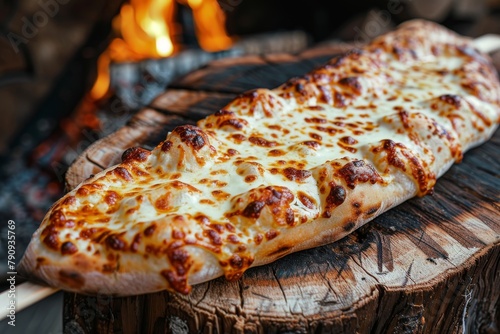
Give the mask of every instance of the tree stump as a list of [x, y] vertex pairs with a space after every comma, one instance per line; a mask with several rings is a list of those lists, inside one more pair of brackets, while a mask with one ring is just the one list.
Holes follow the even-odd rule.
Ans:
[[[500, 177], [500, 130], [490, 141], [467, 153], [462, 163], [454, 166], [438, 181], [434, 195], [413, 199], [389, 211], [338, 242], [289, 255], [271, 264], [251, 269], [238, 281], [229, 282], [222, 278], [195, 286], [189, 296], [166, 292], [122, 298], [105, 296], [91, 297], [70, 293], [65, 293], [64, 328], [67, 333], [220, 333], [224, 332], [239, 333], [460, 333], [498, 333], [500, 328]], [[251, 88], [264, 87], [273, 88], [293, 76], [300, 75], [319, 65], [339, 51], [337, 47], [326, 47], [296, 55], [255, 56], [217, 61], [179, 80], [147, 108], [140, 111], [127, 126], [92, 145], [69, 169], [66, 180], [69, 190], [90, 175], [118, 162], [123, 151], [132, 145], [151, 149], [179, 124], [190, 123], [219, 109], [238, 94]]]

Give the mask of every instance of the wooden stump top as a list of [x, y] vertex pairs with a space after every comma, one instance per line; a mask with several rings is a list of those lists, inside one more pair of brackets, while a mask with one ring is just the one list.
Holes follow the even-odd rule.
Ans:
[[[221, 332], [338, 332], [455, 333], [464, 327], [472, 332], [494, 330], [500, 328], [500, 200], [500, 130], [490, 141], [467, 153], [462, 163], [454, 166], [438, 181], [433, 195], [411, 200], [387, 212], [338, 242], [289, 255], [271, 264], [251, 269], [237, 282], [229, 282], [222, 278], [195, 286], [189, 296], [164, 292], [125, 298], [114, 298], [102, 303], [102, 299], [66, 293], [65, 312], [65, 326], [91, 332], [123, 331], [128, 332], [216, 333]], [[291, 77], [304, 74], [339, 52], [337, 47], [326, 47], [298, 55], [255, 56], [217, 61], [179, 80], [147, 108], [142, 110], [123, 128], [94, 144], [71, 166], [66, 178], [68, 189], [72, 188], [90, 175], [118, 162], [123, 151], [130, 146], [154, 147], [177, 125], [191, 123], [218, 110], [238, 94], [252, 88], [263, 87], [273, 88]], [[81, 313], [86, 310], [101, 315], [85, 320]]]

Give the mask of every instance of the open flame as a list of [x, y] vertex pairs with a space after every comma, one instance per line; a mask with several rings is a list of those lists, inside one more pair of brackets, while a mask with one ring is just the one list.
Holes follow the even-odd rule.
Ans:
[[[175, 21], [176, 5], [176, 0], [132, 0], [121, 7], [120, 14], [113, 20], [113, 27], [120, 37], [113, 39], [108, 48], [99, 58], [97, 66], [98, 76], [90, 92], [91, 99], [97, 100], [103, 97], [108, 92], [110, 84], [109, 65], [113, 62], [136, 61], [147, 58], [167, 57], [179, 51], [180, 47], [176, 42], [174, 36], [178, 35], [181, 28], [177, 26]], [[198, 42], [205, 51], [217, 51], [229, 48], [233, 41], [227, 34], [225, 28], [225, 16], [216, 0], [177, 0], [178, 2], [189, 6], [192, 10]]]
[[231, 38], [227, 36], [225, 28], [225, 16], [218, 3], [216, 0], [187, 0], [187, 4], [192, 10], [195, 23], [196, 32], [200, 46], [207, 51], [218, 51], [226, 49], [231, 46], [232, 42]]

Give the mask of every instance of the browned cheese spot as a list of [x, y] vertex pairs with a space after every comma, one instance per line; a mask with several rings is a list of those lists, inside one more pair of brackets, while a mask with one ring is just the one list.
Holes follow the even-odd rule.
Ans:
[[397, 59], [401, 60], [403, 57], [405, 53], [405, 50], [397, 46], [393, 46], [392, 48], [392, 52], [395, 56], [396, 54]]
[[242, 119], [231, 118], [229, 119], [222, 121], [219, 126], [221, 128], [225, 126], [228, 126], [238, 130], [242, 130], [247, 123], [248, 122]]
[[120, 198], [120, 197], [116, 192], [112, 191], [108, 191], [104, 198], [104, 202], [108, 204], [109, 206], [113, 206], [117, 203]]
[[329, 105], [332, 105], [334, 102], [331, 89], [330, 87], [322, 85], [318, 85], [318, 87], [321, 92], [320, 101]]
[[261, 210], [263, 209], [266, 203], [263, 201], [255, 201], [250, 203], [245, 207], [245, 208], [242, 213], [243, 216], [250, 218], [259, 218]]
[[[148, 176], [151, 175], [140, 168], [136, 167], [137, 166], [132, 166], [131, 168], [134, 175], [141, 176]], [[146, 181], [141, 181], [141, 183], [144, 183], [148, 181]]]
[[327, 120], [323, 118], [319, 118], [313, 117], [315, 118], [305, 118], [305, 121], [308, 123], [318, 123], [322, 124], [327, 122]]
[[461, 86], [475, 96], [483, 100], [483, 93], [482, 95], [483, 86], [480, 82], [476, 81], [468, 81], [461, 83]]
[[292, 181], [302, 181], [307, 178], [311, 176], [312, 174], [310, 171], [306, 170], [300, 170], [290, 167], [283, 169], [283, 172], [286, 177], [287, 178]]
[[170, 184], [173, 188], [178, 189], [186, 190], [192, 192], [200, 193], [200, 190], [199, 190], [195, 187], [189, 184], [179, 181], [176, 180], [176, 181], [171, 182]]
[[[251, 190], [248, 196], [251, 200], [242, 211], [238, 210], [226, 214], [226, 217], [230, 218], [236, 215], [241, 215], [248, 218], [254, 219], [258, 219], [262, 210], [267, 206], [267, 210], [269, 210], [276, 224], [283, 225], [291, 223], [291, 212], [287, 210], [294, 198], [293, 194], [285, 187], [275, 186], [269, 186], [265, 188], [258, 188]], [[245, 199], [241, 198], [239, 199], [242, 201]]]
[[241, 142], [246, 140], [246, 137], [244, 135], [240, 134], [232, 134], [231, 136], [235, 141], [237, 143], [241, 143]]
[[235, 113], [234, 112], [222, 109], [214, 113], [214, 116], [218, 117], [230, 115], [229, 116], [235, 115]]
[[37, 269], [39, 266], [40, 265], [41, 265], [45, 263], [46, 261], [47, 263], [47, 259], [43, 257], [37, 257], [36, 259], [37, 265]]
[[230, 194], [220, 190], [214, 190], [213, 192], [212, 190], [212, 195], [218, 200], [225, 200], [229, 198], [230, 196]]
[[322, 141], [322, 137], [319, 134], [312, 132], [308, 134], [310, 135], [309, 136], [314, 139], [318, 141]]
[[77, 272], [76, 271], [66, 270], [60, 270], [59, 273], [59, 281], [65, 286], [67, 286], [73, 289], [79, 289], [84, 286], [85, 282], [85, 280], [83, 276]]
[[269, 156], [282, 156], [286, 154], [284, 151], [276, 149], [272, 149], [274, 150], [270, 150], [268, 153]]
[[300, 81], [295, 84], [295, 90], [302, 95], [307, 95], [307, 89], [306, 91], [304, 84]]
[[89, 229], [83, 229], [79, 234], [82, 239], [89, 239], [97, 232], [97, 228], [91, 228]]
[[143, 232], [146, 237], [150, 237], [152, 234], [153, 236], [153, 234], [156, 229], [156, 224], [153, 224], [151, 225], [144, 230], [144, 232]]
[[337, 108], [342, 108], [346, 106], [347, 104], [347, 103], [345, 99], [344, 95], [343, 95], [339, 92], [335, 92], [334, 96], [335, 98], [334, 106]]
[[107, 263], [102, 266], [102, 272], [107, 274], [111, 274], [117, 271], [118, 269], [118, 267], [116, 263]]
[[314, 209], [316, 206], [316, 201], [311, 197], [305, 193], [301, 191], [298, 191], [298, 198], [301, 203], [306, 207], [309, 209]]
[[457, 95], [447, 94], [439, 96], [439, 100], [444, 102], [452, 106], [457, 110], [461, 107], [461, 97]]
[[62, 204], [65, 206], [70, 206], [76, 204], [76, 197], [74, 196], [68, 196], [63, 200]]
[[356, 77], [347, 77], [340, 80], [339, 79], [339, 84], [345, 87], [347, 87], [351, 89], [351, 91], [358, 95], [362, 93], [361, 92], [362, 88], [358, 78]]
[[293, 209], [289, 208], [288, 207], [285, 211], [285, 220], [288, 225], [293, 226], [295, 222], [295, 215]]
[[100, 229], [96, 229], [96, 233], [95, 233], [91, 236], [93, 237], [92, 240], [97, 243], [100, 243], [104, 241], [107, 236], [111, 234], [111, 230], [104, 228], [98, 228]]
[[265, 233], [265, 236], [268, 241], [273, 239], [277, 237], [279, 234], [279, 232], [275, 230], [270, 230]]
[[[48, 246], [50, 248], [54, 250], [59, 250], [59, 242], [58, 233], [53, 225], [50, 225], [46, 228], [45, 228], [43, 232], [47, 231], [46, 234], [45, 238], [43, 240], [44, 244]], [[44, 234], [42, 232], [42, 238]]]
[[467, 56], [469, 59], [485, 64], [489, 64], [489, 62], [483, 55], [476, 51], [473, 47], [463, 45], [459, 45], [457, 46], [456, 47], [457, 51], [463, 55]]
[[183, 275], [179, 275], [172, 270], [163, 270], [162, 272], [161, 270], [161, 275], [166, 279], [170, 287], [174, 290], [178, 292], [183, 294], [188, 295], [191, 290], [191, 288], [187, 282], [187, 278]]
[[427, 173], [420, 160], [408, 151], [405, 150], [401, 153], [408, 159], [413, 177], [416, 180], [419, 186], [419, 190], [418, 196], [423, 196], [433, 192], [433, 187], [431, 186], [435, 183], [436, 177], [433, 173]]
[[118, 235], [112, 234], [106, 238], [106, 243], [108, 246], [109, 247], [114, 250], [123, 250], [126, 248], [126, 244]]
[[352, 153], [356, 153], [357, 151], [357, 149], [350, 146], [345, 145], [340, 143], [338, 143], [339, 146], [344, 149]]
[[210, 227], [215, 230], [219, 233], [222, 234], [224, 231], [224, 225], [220, 224], [218, 224], [212, 223], [214, 224], [210, 224]]
[[245, 182], [250, 183], [254, 182], [257, 178], [257, 176], [255, 175], [249, 175], [245, 177]]
[[302, 143], [302, 144], [312, 148], [317, 149], [322, 145], [316, 141], [305, 141], [303, 142]]
[[273, 117], [273, 110], [280, 110], [282, 107], [281, 102], [272, 95], [270, 95], [266, 92], [259, 92], [258, 90], [254, 90], [241, 95], [240, 98], [244, 100], [247, 99], [249, 107], [249, 111], [252, 116], [259, 105], [261, 107], [266, 117]]
[[410, 129], [409, 114], [405, 109], [404, 111], [401, 107], [401, 109], [399, 109], [398, 114], [400, 118], [402, 124], [405, 130], [406, 128], [406, 130]]
[[364, 183], [367, 182], [374, 184], [377, 182], [382, 182], [383, 180], [373, 167], [372, 165], [368, 164], [361, 160], [355, 160], [348, 163], [341, 168], [338, 172], [344, 179], [346, 183], [349, 188], [354, 189], [357, 183], [360, 182]]
[[181, 141], [192, 147], [196, 150], [200, 150], [205, 144], [204, 134], [202, 130], [197, 127], [190, 125], [186, 125], [182, 126], [179, 126], [175, 128], [173, 132], [179, 135]]
[[[183, 249], [184, 242], [180, 240], [176, 240], [169, 245], [167, 249], [167, 256], [173, 269], [174, 270], [163, 270], [161, 273], [169, 283], [170, 287], [180, 293], [187, 294], [190, 292], [191, 288], [187, 282], [187, 277], [189, 270], [192, 266], [193, 262], [188, 252]], [[212, 232], [216, 231], [211, 230]]]
[[60, 210], [54, 209], [54, 210], [50, 215], [49, 221], [57, 227], [64, 227], [66, 222], [66, 218], [62, 211]]
[[348, 58], [348, 55], [346, 54], [342, 54], [330, 60], [325, 67], [326, 68], [337, 68], [344, 64], [346, 59]]
[[293, 246], [291, 245], [278, 245], [280, 246], [276, 249], [271, 251], [268, 255], [270, 257], [280, 257], [287, 253], [287, 252], [293, 248]]
[[205, 230], [203, 231], [203, 235], [209, 238], [212, 244], [218, 246], [222, 245], [222, 239], [219, 233], [216, 231], [212, 229], [208, 229], [210, 230]]
[[347, 222], [343, 227], [344, 230], [346, 231], [350, 231], [355, 227], [355, 223], [351, 221]]
[[315, 129], [319, 131], [325, 132], [331, 135], [337, 134], [338, 130], [332, 127], [330, 127], [316, 126]]
[[228, 155], [233, 156], [239, 154], [239, 152], [237, 150], [233, 149], [228, 149], [227, 152]]
[[277, 145], [278, 143], [274, 141], [268, 141], [265, 139], [261, 137], [250, 137], [249, 140], [251, 143], [262, 147], [273, 147]]
[[171, 194], [172, 193], [168, 192], [165, 194], [160, 196], [155, 202], [155, 208], [161, 211], [167, 211], [171, 209], [171, 207], [169, 204], [171, 200]]
[[82, 197], [86, 196], [90, 194], [90, 192], [88, 188], [88, 187], [85, 186], [87, 185], [84, 185], [82, 186], [78, 189], [76, 193], [78, 197], [79, 196]]
[[386, 139], [380, 146], [376, 147], [372, 150], [375, 154], [383, 150], [386, 151], [388, 163], [406, 172], [406, 166], [403, 160], [398, 157], [396, 148], [400, 149], [402, 154], [407, 160], [411, 169], [412, 176], [417, 182], [419, 186], [419, 191], [418, 195], [422, 196], [432, 191], [432, 186], [429, 185], [434, 183], [436, 178], [433, 173], [427, 173], [420, 160], [416, 157], [402, 144], [393, 142], [392, 140]]
[[125, 181], [127, 181], [129, 182], [133, 180], [133, 178], [132, 176], [127, 169], [124, 168], [119, 166], [120, 167], [117, 167], [113, 170], [114, 174]]
[[229, 260], [229, 264], [230, 268], [226, 268], [225, 276], [227, 280], [231, 281], [239, 279], [243, 274], [246, 269], [252, 264], [254, 260], [253, 257], [235, 254], [233, 254]]
[[366, 215], [372, 215], [376, 213], [379, 209], [379, 207], [373, 207], [371, 208], [366, 211]]
[[382, 151], [382, 150], [386, 151], [387, 156], [387, 160], [390, 165], [394, 166], [403, 170], [404, 171], [406, 170], [405, 165], [405, 163], [398, 157], [396, 147], [401, 148], [406, 148], [403, 144], [399, 143], [395, 143], [395, 142], [389, 139], [385, 139], [387, 140], [383, 140], [382, 145], [379, 146], [372, 149], [373, 153], [378, 153]]
[[237, 269], [241, 269], [243, 266], [243, 261], [241, 257], [239, 255], [235, 254], [230, 258], [229, 262], [230, 266]]
[[130, 163], [134, 161], [140, 162], [144, 162], [148, 158], [151, 153], [151, 152], [147, 150], [140, 147], [131, 147], [133, 148], [128, 148], [122, 155], [122, 162], [125, 163]]
[[[483, 113], [476, 108], [470, 103], [468, 103], [469, 106], [471, 110], [476, 116], [480, 118], [485, 125], [489, 127], [490, 125], [491, 127], [492, 123], [490, 119], [483, 114], [485, 113]], [[479, 129], [482, 129], [482, 127], [479, 127]], [[477, 125], [474, 126], [477, 128]]]
[[198, 214], [195, 218], [199, 223], [205, 225], [209, 225], [210, 223], [210, 219], [206, 216], [202, 214]]
[[182, 231], [175, 229], [172, 232], [172, 237], [173, 239], [177, 239], [181, 240], [185, 238], [185, 233]]
[[181, 177], [183, 175], [180, 173], [175, 173], [171, 174], [169, 178], [172, 180], [175, 180]]
[[139, 248], [142, 236], [141, 238], [141, 236], [138, 232], [134, 237], [134, 238], [131, 244], [130, 249], [133, 252], [137, 252]]
[[239, 237], [234, 234], [229, 234], [231, 235], [228, 235], [227, 239], [230, 243], [235, 244], [241, 243], [240, 242]]
[[345, 201], [346, 197], [346, 192], [345, 188], [339, 185], [337, 185], [333, 182], [330, 182], [330, 191], [327, 197], [326, 198], [326, 205], [325, 210], [322, 217], [329, 218], [331, 217], [331, 211], [336, 207], [340, 205]]
[[78, 250], [78, 249], [73, 243], [68, 241], [69, 242], [64, 242], [61, 246], [61, 254], [64, 255], [68, 255], [76, 253]]
[[439, 46], [435, 45], [432, 45], [431, 47], [431, 51], [434, 56], [438, 56], [440, 55], [442, 50]]
[[165, 141], [162, 145], [161, 150], [161, 151], [166, 152], [168, 152], [171, 148], [173, 144], [170, 140]]
[[353, 145], [359, 142], [353, 138], [349, 136], [345, 136], [345, 137], [340, 138], [340, 141], [345, 144], [348, 145]]

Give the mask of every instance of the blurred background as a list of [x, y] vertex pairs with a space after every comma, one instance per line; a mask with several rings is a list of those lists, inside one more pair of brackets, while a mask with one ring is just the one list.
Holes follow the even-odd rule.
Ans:
[[[424, 18], [438, 22], [462, 34], [474, 37], [489, 33], [500, 33], [500, 0], [412, 0], [338, 1], [218, 0], [1, 0], [0, 8], [0, 285], [4, 284], [6, 269], [6, 226], [8, 220], [15, 220], [18, 261], [31, 236], [52, 203], [64, 193], [64, 176], [68, 167], [90, 144], [123, 126], [135, 112], [146, 106], [175, 79], [202, 66], [212, 60], [249, 54], [294, 53], [332, 43], [348, 42], [358, 46], [411, 18]], [[44, 303], [19, 313], [17, 332], [57, 333], [62, 331], [61, 295], [55, 295]], [[492, 55], [499, 69], [500, 52]], [[14, 328], [0, 327], [0, 332], [4, 332]]]

